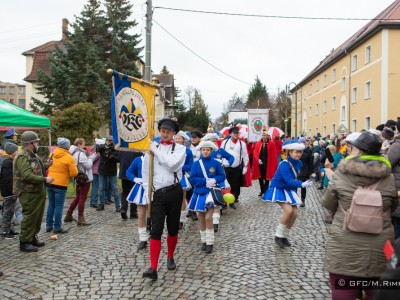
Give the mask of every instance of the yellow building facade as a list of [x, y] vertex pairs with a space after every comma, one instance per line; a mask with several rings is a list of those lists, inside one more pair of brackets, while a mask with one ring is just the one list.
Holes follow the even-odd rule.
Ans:
[[323, 137], [339, 132], [367, 130], [385, 122], [389, 119], [397, 120], [400, 115], [400, 24], [398, 20], [400, 15], [400, 1], [396, 1], [336, 49], [331, 52], [324, 60], [295, 87], [291, 86], [292, 98], [292, 129], [293, 135], [313, 136], [319, 134]]

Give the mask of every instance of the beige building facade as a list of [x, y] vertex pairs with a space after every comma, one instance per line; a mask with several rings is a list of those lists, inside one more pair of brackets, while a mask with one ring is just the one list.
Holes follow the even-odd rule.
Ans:
[[26, 86], [22, 84], [20, 84], [5, 82], [0, 81], [0, 99], [6, 100], [6, 101], [11, 103], [24, 109], [27, 109], [26, 96]]
[[336, 49], [331, 52], [321, 63], [298, 84], [290, 86], [292, 94], [292, 129], [293, 135], [313, 136], [319, 134], [324, 137], [332, 133], [348, 131], [355, 132], [363, 129], [367, 130], [385, 122], [389, 119], [397, 120], [400, 115], [400, 24], [400, 1], [398, 0], [386, 9]]

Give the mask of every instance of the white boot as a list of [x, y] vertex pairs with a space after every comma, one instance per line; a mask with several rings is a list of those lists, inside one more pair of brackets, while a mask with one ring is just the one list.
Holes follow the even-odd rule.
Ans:
[[218, 208], [218, 211], [214, 210], [214, 212], [212, 216], [213, 222], [214, 232], [217, 232], [219, 229], [220, 217], [220, 213]]
[[146, 230], [146, 227], [141, 227], [143, 228], [138, 228], [139, 241], [142, 242], [147, 242], [148, 240], [148, 234]]
[[285, 236], [285, 230], [287, 230], [287, 229], [286, 225], [280, 223], [277, 227], [276, 229], [275, 236], [279, 238], [284, 238]]

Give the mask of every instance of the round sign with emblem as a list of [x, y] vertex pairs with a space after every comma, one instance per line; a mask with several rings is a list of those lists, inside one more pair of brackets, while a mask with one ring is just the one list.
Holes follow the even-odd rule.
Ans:
[[260, 118], [254, 118], [251, 125], [251, 130], [252, 130], [254, 134], [261, 134], [263, 126], [263, 120]]

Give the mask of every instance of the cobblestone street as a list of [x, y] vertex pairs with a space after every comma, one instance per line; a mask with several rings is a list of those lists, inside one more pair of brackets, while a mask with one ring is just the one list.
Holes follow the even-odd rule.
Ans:
[[[323, 270], [324, 250], [328, 235], [328, 227], [324, 222], [325, 212], [319, 204], [322, 194], [315, 186], [309, 189], [305, 208], [299, 208], [299, 215], [290, 237], [293, 247], [280, 249], [274, 244], [274, 233], [281, 211], [278, 205], [264, 203], [256, 196], [259, 192], [258, 183], [253, 181], [254, 186], [250, 188], [243, 188], [238, 210], [226, 209], [221, 218], [220, 231], [216, 234], [214, 252], [208, 255], [200, 251], [200, 237], [197, 223], [187, 219], [185, 227], [181, 232], [175, 259], [177, 266], [176, 271], [168, 271], [166, 265], [166, 244], [164, 238], [159, 267], [159, 279], [154, 282], [142, 278], [142, 273], [149, 265], [148, 250], [137, 252], [138, 238], [136, 220], [122, 220], [120, 214], [115, 212], [115, 205], [107, 205], [105, 211], [98, 212], [86, 206], [87, 220], [93, 224], [87, 227], [78, 227], [75, 222], [65, 224], [68, 234], [58, 236], [57, 242], [50, 239], [51, 233], [45, 233], [43, 222], [40, 238], [47, 244], [36, 253], [30, 254], [20, 252], [18, 238], [13, 240], [0, 240], [1, 248], [0, 265], [5, 274], [0, 280], [0, 299], [205, 299], [330, 299], [330, 291], [327, 273]], [[64, 214], [69, 205], [71, 200], [66, 200]]]

